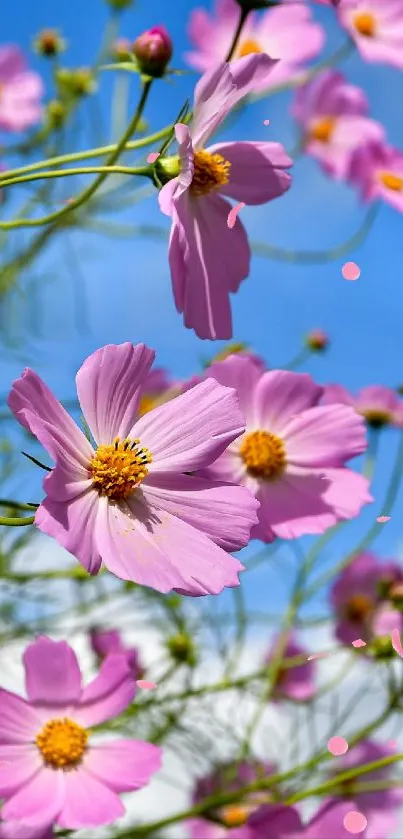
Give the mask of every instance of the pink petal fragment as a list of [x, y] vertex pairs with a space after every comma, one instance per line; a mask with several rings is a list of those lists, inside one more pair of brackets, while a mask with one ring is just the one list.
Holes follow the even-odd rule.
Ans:
[[400, 637], [399, 631], [397, 628], [392, 631], [391, 636], [391, 640], [393, 648], [398, 655], [403, 658], [403, 649]]
[[343, 820], [343, 824], [346, 830], [350, 833], [355, 834], [360, 833], [366, 828], [367, 824], [367, 820], [365, 816], [361, 813], [357, 811], [351, 811], [347, 813]]
[[390, 516], [386, 516], [382, 515], [378, 517], [377, 518], [377, 522], [380, 523], [384, 523], [388, 522], [391, 518]]
[[356, 639], [356, 640], [352, 642], [352, 646], [356, 648], [366, 647], [366, 642], [361, 639]]
[[147, 157], [147, 162], [152, 164], [153, 163], [157, 160], [160, 155], [159, 153], [155, 152], [150, 152]]
[[263, 119], [263, 124], [267, 126], [268, 125], [270, 124], [270, 120], [269, 119], [265, 119], [264, 121]]
[[329, 739], [327, 746], [332, 755], [337, 756], [343, 755], [347, 752], [349, 747], [346, 739], [340, 736], [334, 736]]
[[351, 281], [357, 280], [360, 276], [361, 272], [359, 267], [356, 263], [352, 262], [348, 262], [343, 265], [342, 271], [342, 275], [344, 279]]
[[332, 653], [322, 652], [318, 652], [320, 653], [313, 654], [309, 656], [308, 657], [307, 659], [308, 661], [316, 659], [320, 659], [328, 657]]
[[155, 682], [144, 680], [136, 680], [136, 684], [139, 688], [146, 689], [154, 689], [158, 686]]
[[245, 203], [243, 202], [239, 202], [236, 206], [231, 209], [228, 215], [227, 221], [227, 225], [231, 230], [234, 226], [237, 218], [238, 213], [245, 207]]

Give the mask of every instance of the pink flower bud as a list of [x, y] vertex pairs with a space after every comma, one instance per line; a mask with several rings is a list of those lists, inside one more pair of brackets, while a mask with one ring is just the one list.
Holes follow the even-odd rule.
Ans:
[[323, 330], [319, 329], [313, 329], [306, 337], [306, 343], [307, 347], [313, 351], [322, 351], [326, 349], [329, 343], [329, 339], [327, 335]]
[[166, 67], [171, 58], [173, 49], [171, 39], [165, 27], [161, 26], [156, 26], [140, 35], [135, 41], [133, 45], [133, 52], [137, 60], [141, 72], [152, 77], [159, 77], [163, 75]]

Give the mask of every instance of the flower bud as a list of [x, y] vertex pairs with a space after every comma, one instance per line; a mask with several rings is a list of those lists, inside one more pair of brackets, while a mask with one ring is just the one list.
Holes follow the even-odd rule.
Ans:
[[323, 330], [319, 329], [314, 329], [306, 336], [305, 340], [306, 346], [310, 349], [315, 352], [319, 352], [323, 351], [327, 349], [329, 343], [329, 339], [327, 335]]
[[369, 650], [375, 660], [388, 660], [394, 657], [395, 653], [392, 644], [391, 639], [389, 635], [380, 636], [373, 640], [373, 641]]
[[46, 57], [51, 57], [58, 55], [64, 51], [66, 47], [66, 43], [62, 37], [58, 34], [57, 30], [47, 29], [43, 29], [36, 37], [33, 45], [36, 52], [40, 55]]
[[191, 666], [195, 665], [197, 660], [195, 648], [192, 640], [188, 634], [184, 632], [175, 635], [167, 640], [167, 648], [172, 658], [177, 662], [182, 664], [185, 663]]
[[133, 52], [137, 60], [140, 71], [146, 75], [157, 78], [162, 76], [172, 56], [173, 47], [170, 37], [164, 26], [156, 26], [140, 35], [135, 41], [133, 45]]
[[75, 69], [61, 68], [57, 71], [56, 78], [57, 84], [62, 94], [66, 95], [70, 97], [79, 98], [94, 92], [96, 86], [95, 81], [90, 68], [79, 68]]
[[110, 49], [111, 57], [116, 61], [127, 61], [132, 55], [132, 46], [130, 40], [122, 37], [115, 40]]
[[181, 167], [179, 155], [175, 155], [162, 158], [158, 158], [155, 164], [155, 170], [160, 181], [163, 185], [179, 175], [181, 170]]
[[133, 0], [107, 0], [108, 5], [113, 9], [116, 11], [120, 11], [131, 6], [133, 2]]
[[67, 114], [66, 109], [64, 105], [61, 101], [57, 100], [51, 100], [48, 104], [46, 110], [46, 116], [48, 124], [53, 128], [56, 129], [60, 128], [63, 124], [65, 120]]

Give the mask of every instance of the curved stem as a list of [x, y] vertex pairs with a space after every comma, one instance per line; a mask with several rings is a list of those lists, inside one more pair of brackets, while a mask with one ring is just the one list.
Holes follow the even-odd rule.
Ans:
[[5, 517], [0, 517], [0, 525], [9, 526], [22, 526], [31, 525], [35, 522], [35, 517], [33, 516], [25, 518], [21, 517], [11, 517], [13, 518]]
[[288, 370], [292, 371], [296, 369], [312, 355], [312, 350], [308, 347], [303, 347], [299, 353], [288, 363], [282, 366], [282, 369]]
[[95, 166], [66, 169], [55, 171], [47, 171], [30, 174], [8, 179], [4, 182], [0, 175], [0, 189], [6, 188], [15, 184], [29, 182], [44, 179], [59, 178], [69, 176], [98, 173], [113, 174], [125, 174], [133, 176], [140, 176], [151, 177], [151, 166], [135, 167], [116, 166]]
[[34, 504], [24, 503], [11, 500], [4, 499], [0, 499], [0, 507], [5, 507], [11, 509], [21, 510], [32, 511], [33, 507], [35, 509], [40, 505]]

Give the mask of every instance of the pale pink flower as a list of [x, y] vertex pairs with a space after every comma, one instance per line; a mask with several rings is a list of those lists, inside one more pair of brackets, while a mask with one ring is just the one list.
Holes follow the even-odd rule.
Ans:
[[250, 205], [261, 204], [279, 197], [290, 187], [291, 177], [285, 170], [293, 163], [280, 144], [268, 142], [222, 142], [204, 148], [209, 139], [239, 100], [254, 88], [276, 63], [264, 55], [252, 55], [228, 64], [223, 63], [206, 73], [196, 85], [192, 125], [176, 124], [175, 131], [179, 147], [180, 173], [166, 183], [159, 193], [160, 210], [173, 219], [169, 247], [169, 257], [176, 308], [184, 315], [185, 326], [193, 328], [200, 338], [229, 339], [233, 335], [229, 294], [237, 291], [242, 281], [248, 276], [250, 268], [250, 249], [245, 230], [239, 216], [233, 229], [228, 228], [227, 219], [231, 206], [222, 196], [226, 196]]
[[391, 425], [401, 426], [402, 422], [403, 403], [394, 390], [382, 385], [372, 385], [362, 388], [355, 396], [340, 384], [330, 384], [325, 386], [321, 400], [321, 404], [343, 404], [350, 405], [363, 417], [371, 428], [376, 429]]
[[364, 201], [369, 202], [379, 199], [384, 200], [397, 210], [403, 213], [403, 152], [382, 143], [366, 143], [362, 148], [356, 150], [352, 156], [347, 174], [347, 179], [358, 188]]
[[18, 46], [0, 46], [0, 130], [13, 131], [17, 132], [22, 131], [37, 123], [42, 115], [41, 98], [43, 94], [43, 84], [39, 75], [27, 69], [25, 59]]
[[[287, 9], [283, 4], [266, 11], [258, 17], [255, 13], [250, 13], [243, 29], [233, 59], [255, 54], [265, 54], [279, 60], [275, 67], [256, 85], [256, 90], [269, 89], [287, 82], [301, 70], [305, 64], [319, 53], [324, 43], [324, 32], [321, 26], [313, 20], [308, 6], [298, 3]], [[188, 30], [189, 37], [195, 47], [194, 51], [186, 54], [186, 59], [191, 66], [201, 71], [206, 71], [225, 59], [229, 51], [239, 18], [239, 6], [236, 0], [215, 0], [214, 14], [210, 15], [204, 8], [196, 8], [191, 13]]]
[[387, 64], [403, 69], [403, 7], [402, 0], [340, 0], [338, 7], [338, 17], [341, 24], [349, 32], [362, 56], [366, 61]]
[[126, 656], [128, 662], [135, 680], [143, 678], [144, 674], [144, 668], [141, 662], [139, 651], [135, 648], [127, 648], [124, 643], [121, 634], [118, 630], [93, 627], [89, 633], [91, 647], [95, 654], [101, 661], [109, 655], [118, 653]]
[[[277, 673], [276, 681], [273, 693], [273, 698], [277, 700], [287, 698], [296, 701], [307, 701], [313, 697], [317, 689], [315, 680], [316, 670], [316, 662], [308, 660], [308, 651], [299, 644], [294, 633], [289, 633], [287, 641], [283, 649], [281, 645], [282, 653], [282, 660], [304, 657], [305, 660], [301, 662], [301, 664], [290, 667], [280, 667]], [[279, 649], [279, 644], [283, 643], [280, 635], [273, 643], [271, 648], [265, 660], [269, 666], [275, 658]]]
[[88, 828], [113, 822], [124, 814], [125, 810], [118, 794], [139, 789], [148, 784], [152, 775], [160, 768], [162, 751], [158, 746], [139, 741], [124, 739], [93, 743], [90, 729], [122, 713], [135, 697], [135, 685], [126, 657], [119, 655], [110, 655], [101, 666], [99, 673], [88, 686], [83, 687], [78, 661], [72, 648], [65, 642], [55, 642], [45, 637], [40, 637], [27, 647], [23, 656], [27, 699], [0, 688], [0, 797], [6, 800], [1, 813], [5, 820], [25, 822], [36, 827], [38, 823], [53, 823], [68, 829]]
[[297, 90], [292, 111], [293, 115], [302, 128], [304, 149], [309, 154], [316, 158], [327, 173], [338, 179], [346, 176], [352, 153], [368, 141], [380, 141], [384, 139], [385, 133], [383, 126], [368, 117], [368, 101], [363, 91], [345, 80], [342, 74], [328, 68], [306, 85]]
[[206, 467], [245, 429], [235, 390], [219, 386], [212, 378], [136, 420], [143, 382], [156, 355], [143, 344], [106, 345], [88, 357], [76, 376], [79, 403], [95, 444], [90, 442], [38, 376], [28, 368], [14, 384], [7, 403], [23, 426], [36, 436], [57, 464], [44, 479], [45, 498], [36, 512], [35, 523], [40, 530], [50, 535], [75, 556], [90, 574], [98, 574], [102, 562], [118, 577], [165, 592], [174, 590], [192, 595], [214, 593], [239, 584], [238, 573], [244, 566], [226, 551], [238, 550], [249, 542], [250, 527], [256, 522], [256, 501], [247, 489], [182, 474]]
[[241, 406], [246, 418], [246, 432], [202, 474], [243, 484], [249, 488], [260, 502], [258, 513], [259, 524], [251, 530], [251, 537], [267, 542], [272, 541], [276, 536], [286, 539], [297, 538], [305, 534], [321, 533], [339, 521], [352, 518], [358, 515], [363, 505], [371, 501], [368, 479], [345, 467], [345, 462], [366, 450], [365, 422], [349, 407], [341, 405], [323, 406], [318, 405], [323, 391], [309, 375], [280, 370], [273, 370], [263, 373], [247, 360], [234, 356], [215, 365], [214, 376], [219, 382], [237, 390]]

